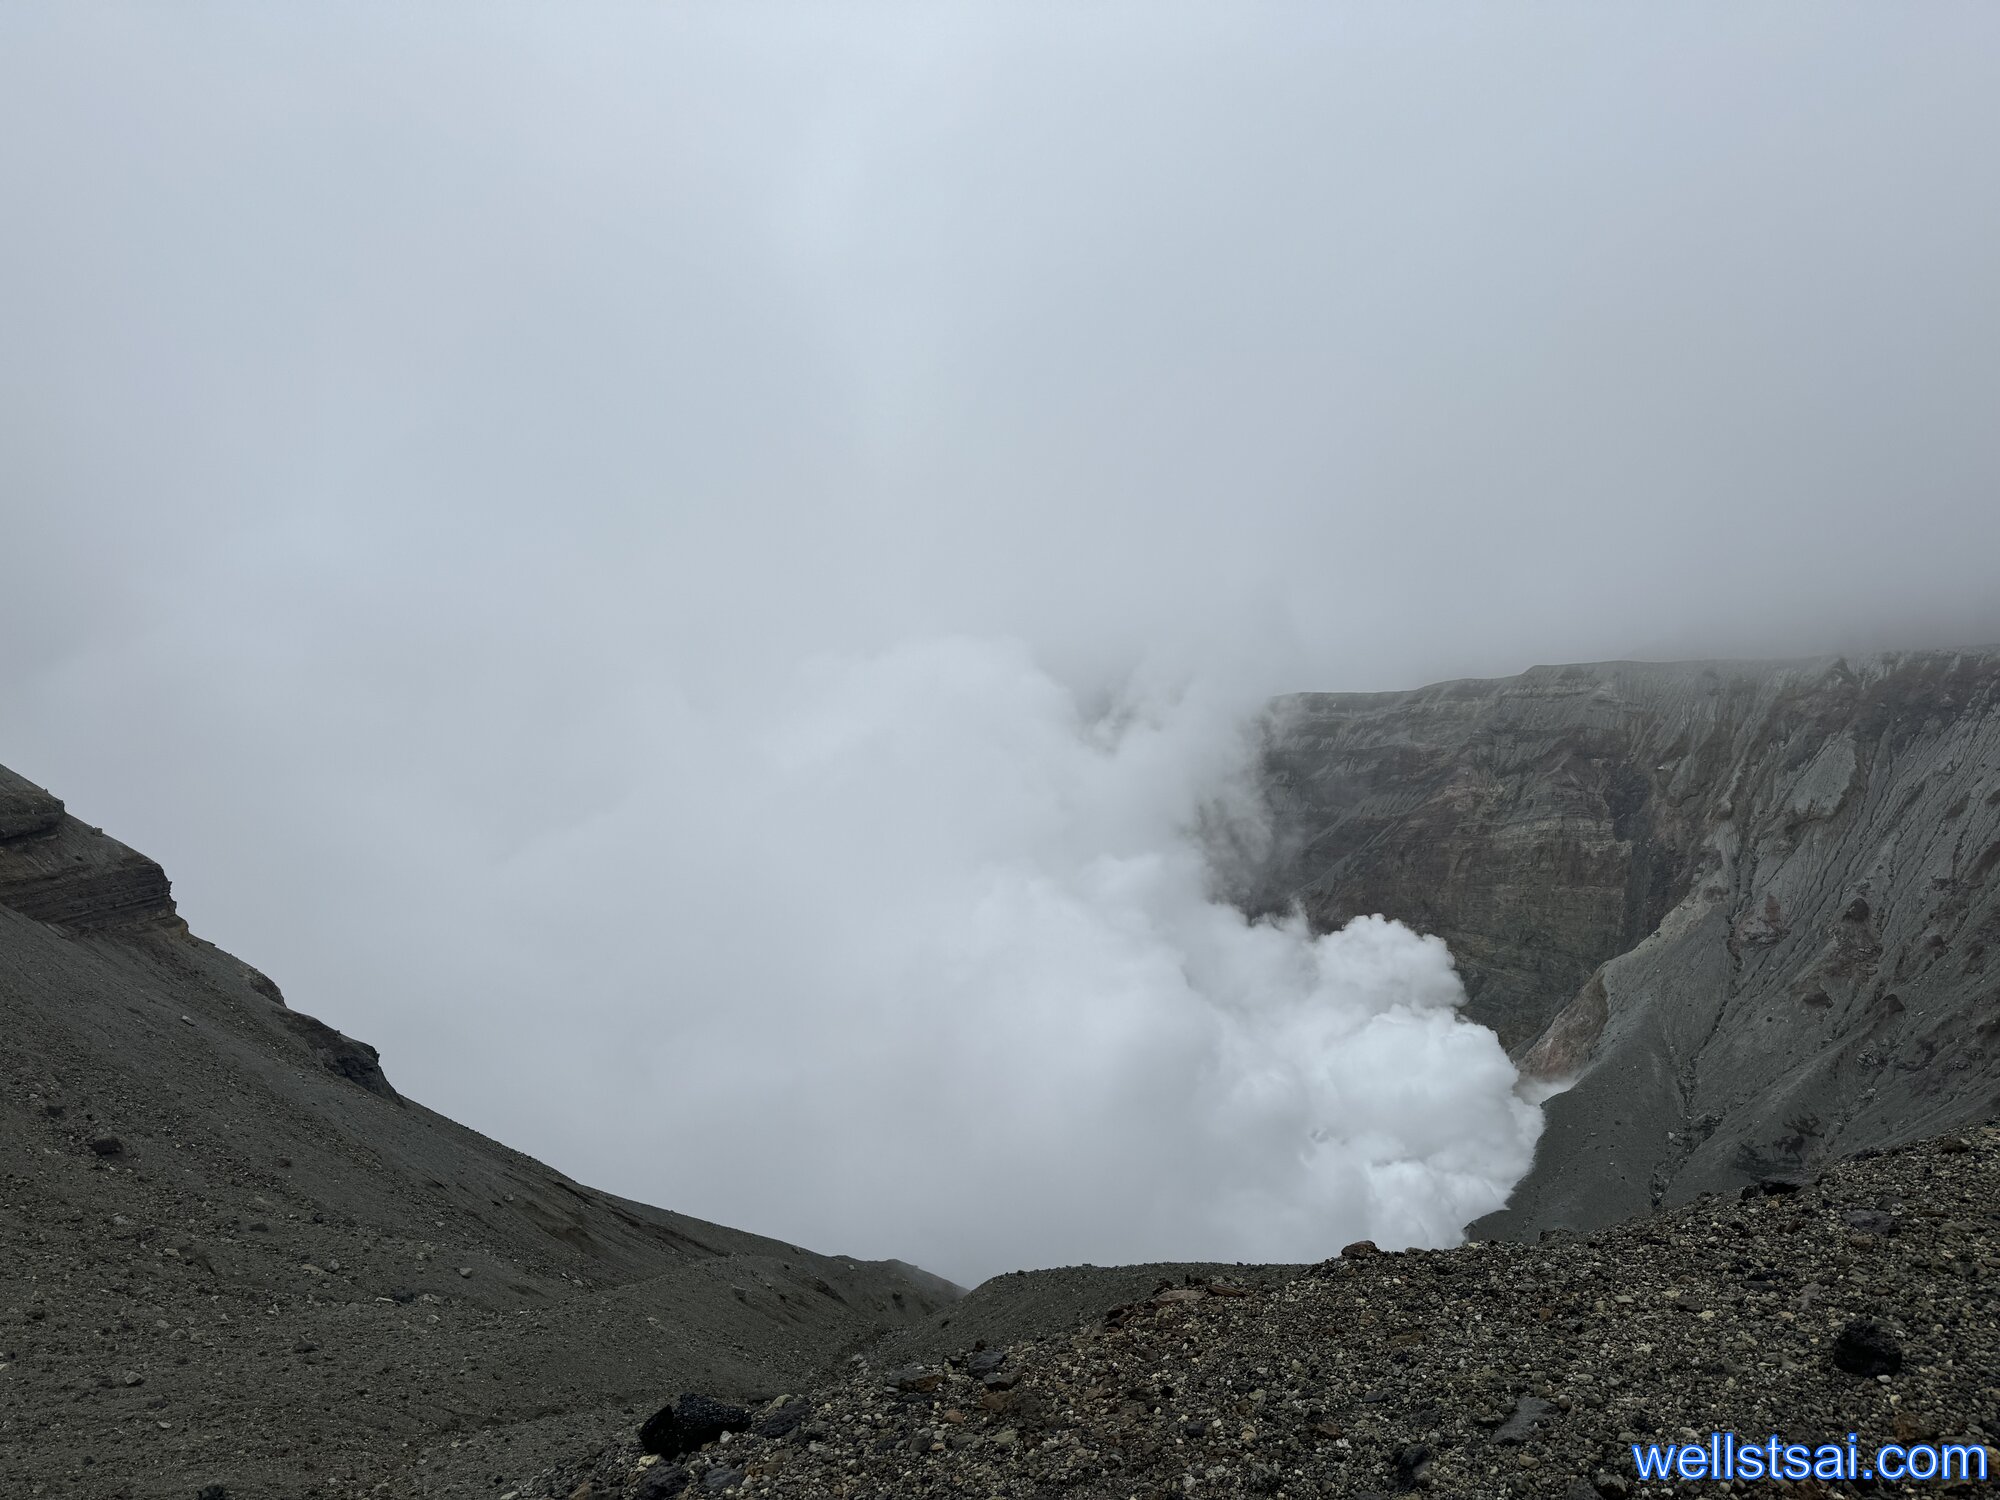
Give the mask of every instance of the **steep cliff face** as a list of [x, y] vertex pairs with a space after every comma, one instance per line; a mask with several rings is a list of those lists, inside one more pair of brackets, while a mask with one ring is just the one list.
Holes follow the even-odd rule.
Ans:
[[37, 920], [74, 930], [142, 926], [179, 927], [167, 877], [158, 864], [68, 815], [60, 799], [0, 766], [0, 905]]
[[1475, 1018], [1493, 1026], [1532, 1076], [1576, 1083], [1552, 1101], [1538, 1162], [1508, 1208], [1475, 1232], [1524, 1233], [1553, 1225], [1592, 1226], [1750, 1178], [1805, 1171], [1822, 1159], [1915, 1138], [1991, 1113], [2000, 1097], [2000, 654], [1988, 651], [1773, 663], [1609, 664], [1535, 669], [1511, 680], [1448, 683], [1397, 695], [1301, 695], [1278, 705], [1266, 768], [1280, 851], [1258, 905], [1297, 903], [1322, 928], [1376, 910], [1445, 937], [1460, 961]]

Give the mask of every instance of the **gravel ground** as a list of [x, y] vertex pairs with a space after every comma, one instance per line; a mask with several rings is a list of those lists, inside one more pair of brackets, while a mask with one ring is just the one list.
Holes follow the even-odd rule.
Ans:
[[[737, 1431], [685, 1453], [645, 1454], [631, 1433], [589, 1461], [525, 1479], [519, 1494], [586, 1500], [659, 1500], [677, 1493], [781, 1497], [1093, 1497], [1385, 1495], [1611, 1497], [1689, 1493], [1951, 1493], [1950, 1487], [1800, 1483], [1643, 1486], [1634, 1481], [1628, 1443], [1704, 1439], [1714, 1429], [1807, 1442], [1951, 1439], [1991, 1446], [2000, 1438], [2000, 1260], [1994, 1235], [2000, 1132], [1990, 1126], [1830, 1169], [1817, 1183], [1701, 1200], [1653, 1219], [1531, 1246], [1492, 1243], [1385, 1255], [1359, 1246], [1280, 1285], [1174, 1285], [1076, 1329], [908, 1368], [859, 1367], [842, 1385], [746, 1411]], [[1901, 1360], [1890, 1374], [1842, 1368], [1835, 1356], [1858, 1324], [1875, 1325], [1866, 1343]]]
[[908, 1266], [827, 1256], [601, 1193], [397, 1096], [364, 1048], [284, 1006], [268, 978], [169, 926], [85, 933], [61, 930], [0, 906], [0, 1500], [192, 1500], [219, 1487], [231, 1500], [370, 1495], [495, 1500], [510, 1474], [541, 1467], [625, 1432], [666, 1394], [692, 1385], [748, 1400], [821, 1377], [852, 1351], [951, 1302], [956, 1290]]
[[1097, 1319], [1107, 1308], [1149, 1297], [1162, 1285], [1229, 1283], [1248, 1286], [1274, 1286], [1290, 1281], [1308, 1268], [1300, 1265], [1161, 1262], [1122, 1266], [1083, 1265], [1012, 1272], [990, 1278], [926, 1322], [889, 1333], [870, 1350], [870, 1363], [893, 1366], [939, 1360], [975, 1347], [1004, 1346], [1050, 1332], [1065, 1331]]

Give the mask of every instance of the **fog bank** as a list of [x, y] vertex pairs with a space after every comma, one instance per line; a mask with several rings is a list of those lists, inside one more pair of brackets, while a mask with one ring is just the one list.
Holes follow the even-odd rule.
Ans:
[[1202, 7], [256, 7], [9, 5], [0, 20], [0, 758], [168, 866], [194, 928], [274, 973], [295, 1004], [379, 1045], [400, 1088], [603, 1186], [832, 1250], [913, 1258], [953, 1276], [1068, 1258], [1322, 1255], [1343, 1237], [1446, 1238], [1520, 1170], [1534, 1129], [1489, 1038], [1457, 1021], [1446, 954], [1376, 924], [1326, 938], [1244, 923], [1212, 902], [1190, 826], [1218, 798], [1240, 816], [1243, 732], [1273, 692], [1398, 687], [1567, 659], [1804, 653], [2000, 639], [2000, 425], [2000, 200], [1982, 190], [2000, 111], [1989, 77], [2000, 14], [1976, 5], [1675, 10]]

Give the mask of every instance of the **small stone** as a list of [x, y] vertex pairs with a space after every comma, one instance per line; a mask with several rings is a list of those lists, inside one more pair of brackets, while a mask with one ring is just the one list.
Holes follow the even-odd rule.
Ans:
[[1344, 1246], [1340, 1252], [1340, 1259], [1361, 1259], [1375, 1256], [1381, 1253], [1373, 1240], [1361, 1240]]
[[804, 1399], [780, 1404], [759, 1417], [750, 1430], [755, 1436], [769, 1440], [776, 1440], [787, 1436], [796, 1430], [810, 1413], [812, 1404]]
[[1414, 1443], [1399, 1449], [1392, 1459], [1399, 1487], [1405, 1489], [1415, 1489], [1423, 1480], [1435, 1455], [1429, 1445], [1422, 1443]]
[[469, 1266], [461, 1266], [457, 1268], [457, 1274], [462, 1278], [470, 1278], [473, 1274], [473, 1268]]
[[124, 1154], [124, 1147], [120, 1138], [110, 1135], [104, 1135], [91, 1138], [88, 1148], [95, 1154], [101, 1157], [112, 1157]]
[[1945, 1137], [1938, 1142], [1937, 1149], [1940, 1154], [1963, 1154], [1970, 1150], [1969, 1144], [1963, 1137]]
[[140, 1373], [127, 1371], [121, 1378], [121, 1384], [127, 1388], [136, 1388], [144, 1383], [144, 1377]]
[[1892, 1423], [1892, 1432], [1897, 1442], [1906, 1444], [1933, 1439], [1938, 1435], [1937, 1428], [1927, 1420], [1914, 1413], [1903, 1411], [1895, 1414]]
[[1901, 1346], [1889, 1333], [1872, 1320], [1855, 1319], [1842, 1328], [1834, 1343], [1832, 1354], [1834, 1364], [1843, 1371], [1864, 1377], [1893, 1375], [1902, 1368], [1904, 1356]]
[[1850, 1230], [1862, 1235], [1885, 1237], [1897, 1233], [1899, 1227], [1894, 1215], [1875, 1209], [1857, 1208], [1844, 1211], [1842, 1217]]
[[722, 1467], [710, 1470], [703, 1478], [702, 1483], [703, 1488], [710, 1491], [719, 1492], [735, 1488], [741, 1484], [745, 1476], [745, 1471], [737, 1468]]
[[912, 1364], [888, 1371], [885, 1376], [886, 1384], [899, 1391], [913, 1393], [924, 1393], [935, 1391], [943, 1382], [943, 1374], [927, 1370], [920, 1364]]
[[1200, 1300], [1205, 1294], [1202, 1289], [1184, 1287], [1180, 1288], [1170, 1288], [1159, 1293], [1151, 1300], [1157, 1305], [1167, 1305], [1190, 1302]]
[[970, 1356], [967, 1362], [968, 1373], [975, 1377], [985, 1377], [999, 1370], [1006, 1360], [1006, 1350], [989, 1348], [976, 1351]]
[[1494, 1433], [1495, 1441], [1504, 1444], [1524, 1444], [1549, 1417], [1553, 1409], [1549, 1402], [1533, 1395], [1523, 1395], [1518, 1399], [1512, 1412]]
[[[634, 1500], [671, 1500], [685, 1491], [693, 1480], [689, 1469], [677, 1464], [655, 1464], [644, 1472], [631, 1493]], [[580, 1490], [584, 1500], [590, 1500], [590, 1489], [587, 1482]], [[578, 1500], [578, 1494], [573, 1494], [570, 1500]]]

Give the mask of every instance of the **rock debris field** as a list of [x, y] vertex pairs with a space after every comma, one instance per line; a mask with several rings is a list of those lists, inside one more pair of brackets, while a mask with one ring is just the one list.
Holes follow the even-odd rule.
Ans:
[[692, 1399], [583, 1462], [519, 1479], [516, 1495], [584, 1500], [656, 1500], [681, 1494], [786, 1497], [1099, 1497], [1380, 1495], [1622, 1497], [1702, 1492], [1801, 1495], [1975, 1492], [1984, 1486], [1792, 1481], [1651, 1485], [1636, 1481], [1629, 1444], [1705, 1440], [1713, 1429], [1811, 1443], [1952, 1440], [1985, 1446], [2000, 1477], [2000, 1261], [1994, 1234], [2000, 1130], [1988, 1126], [1830, 1168], [1816, 1182], [1770, 1182], [1597, 1233], [1389, 1254], [1359, 1245], [1278, 1285], [1172, 1284], [1077, 1328], [917, 1364], [860, 1366], [840, 1385], [731, 1412]]

